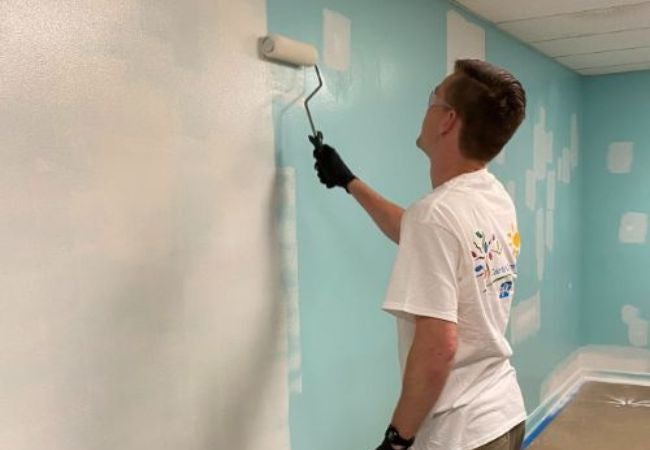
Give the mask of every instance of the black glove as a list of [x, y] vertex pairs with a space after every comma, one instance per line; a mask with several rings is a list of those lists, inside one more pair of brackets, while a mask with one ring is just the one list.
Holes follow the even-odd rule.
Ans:
[[380, 446], [379, 447], [378, 446], [376, 450], [394, 450], [394, 447], [389, 443], [387, 439], [384, 439]]
[[352, 181], [357, 178], [350, 170], [342, 160], [335, 149], [326, 144], [322, 144], [322, 136], [320, 132], [315, 136], [309, 136], [309, 140], [314, 146], [313, 155], [316, 161], [315, 166], [318, 176], [322, 184], [326, 185], [327, 188], [332, 188], [336, 186], [342, 187], [349, 193], [347, 186]]
[[400, 436], [397, 429], [390, 424], [385, 433], [385, 437], [383, 441], [380, 445], [376, 450], [394, 450], [395, 448], [408, 449], [413, 445], [415, 438], [407, 439]]

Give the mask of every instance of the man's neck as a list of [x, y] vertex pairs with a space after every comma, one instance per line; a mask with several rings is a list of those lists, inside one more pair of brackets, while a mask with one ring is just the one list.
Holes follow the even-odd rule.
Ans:
[[477, 171], [485, 168], [486, 164], [479, 161], [465, 160], [456, 164], [442, 165], [437, 165], [431, 164], [430, 169], [430, 176], [433, 189], [456, 177], [463, 174]]

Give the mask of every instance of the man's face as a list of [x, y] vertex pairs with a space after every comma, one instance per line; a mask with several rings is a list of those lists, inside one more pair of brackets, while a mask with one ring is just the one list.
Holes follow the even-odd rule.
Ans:
[[445, 100], [445, 94], [450, 80], [453, 75], [449, 75], [431, 93], [426, 113], [422, 125], [420, 135], [415, 144], [430, 157], [431, 157], [439, 141], [442, 131], [442, 123], [453, 109]]

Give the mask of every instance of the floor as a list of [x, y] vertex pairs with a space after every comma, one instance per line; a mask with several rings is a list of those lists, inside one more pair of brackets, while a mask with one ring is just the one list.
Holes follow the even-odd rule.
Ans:
[[650, 387], [596, 382], [589, 382], [584, 384], [574, 398], [531, 444], [526, 450], [650, 450]]

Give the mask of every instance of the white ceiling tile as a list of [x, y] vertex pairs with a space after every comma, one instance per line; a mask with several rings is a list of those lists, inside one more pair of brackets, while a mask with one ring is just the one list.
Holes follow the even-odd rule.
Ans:
[[490, 21], [497, 24], [501, 22], [544, 16], [567, 14], [594, 9], [599, 9], [638, 4], [641, 0], [540, 0], [536, 1], [528, 0], [457, 0], [452, 2], [459, 4]]
[[526, 42], [533, 43], [546, 40], [573, 37], [617, 31], [648, 27], [650, 15], [650, 2], [643, 2], [638, 4], [611, 9], [572, 14], [545, 17], [527, 20], [508, 22], [499, 24], [500, 28]]
[[566, 65], [575, 69], [579, 69], [596, 67], [643, 63], [650, 61], [650, 47], [627, 50], [620, 50], [601, 52], [582, 55], [574, 55], [555, 59], [562, 64]]
[[578, 73], [585, 75], [602, 75], [607, 74], [627, 72], [643, 70], [650, 70], [650, 61], [645, 63], [614, 66], [600, 67], [596, 68], [582, 69], [578, 70]]
[[645, 29], [630, 30], [586, 36], [574, 38], [558, 39], [540, 42], [533, 44], [536, 48], [549, 56], [553, 57], [582, 54], [598, 51], [619, 50], [646, 46], [650, 46], [650, 28], [643, 28]]
[[562, 64], [584, 75], [591, 75], [650, 69], [650, 0], [501, 0], [450, 0], [494, 23], [501, 29], [533, 47]]

